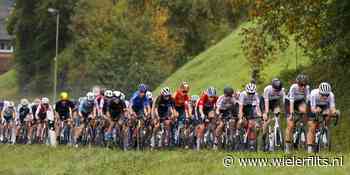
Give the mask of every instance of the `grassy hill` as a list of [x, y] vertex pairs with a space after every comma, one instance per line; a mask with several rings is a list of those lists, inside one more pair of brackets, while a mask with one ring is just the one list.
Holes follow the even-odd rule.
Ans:
[[[174, 89], [183, 81], [188, 81], [192, 87], [191, 93], [200, 93], [201, 91], [209, 86], [215, 86], [221, 91], [225, 85], [230, 85], [236, 88], [241, 89], [244, 85], [246, 83], [250, 81], [250, 71], [249, 66], [244, 56], [241, 46], [242, 37], [241, 32], [242, 27], [246, 27], [250, 24], [245, 24], [235, 30], [227, 37], [217, 44], [213, 46], [189, 62], [177, 71], [165, 81], [161, 85], [160, 87], [165, 86], [169, 86]], [[291, 46], [283, 53], [279, 53], [276, 60], [266, 67], [263, 73], [263, 77], [266, 81], [270, 81], [272, 77], [278, 76], [282, 70], [291, 70], [296, 68], [296, 53], [295, 44], [291, 43]], [[308, 58], [300, 56], [302, 54], [298, 53], [298, 64], [305, 64], [309, 62]], [[159, 86], [155, 91], [159, 93]]]
[[16, 71], [13, 69], [5, 73], [0, 76], [0, 100], [4, 98], [5, 99], [9, 98], [13, 98], [13, 97], [17, 96], [18, 90], [18, 88], [16, 76]]

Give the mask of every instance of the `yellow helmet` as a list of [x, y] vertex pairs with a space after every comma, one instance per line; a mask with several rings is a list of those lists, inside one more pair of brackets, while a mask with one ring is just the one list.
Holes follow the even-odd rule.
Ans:
[[69, 98], [68, 93], [66, 92], [62, 92], [60, 95], [61, 100], [68, 100]]

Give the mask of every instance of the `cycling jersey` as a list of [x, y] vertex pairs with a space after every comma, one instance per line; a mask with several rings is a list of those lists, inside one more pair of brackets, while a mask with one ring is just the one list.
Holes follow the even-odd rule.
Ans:
[[220, 111], [221, 110], [233, 110], [235, 107], [236, 103], [239, 103], [236, 100], [236, 98], [232, 96], [233, 97], [223, 95], [219, 97], [216, 104]]
[[126, 108], [125, 102], [121, 100], [119, 100], [119, 102], [115, 100], [111, 100], [108, 105], [107, 110], [110, 114], [112, 119], [116, 119], [120, 118], [123, 114]]
[[88, 115], [92, 113], [94, 108], [94, 102], [92, 101], [90, 101], [86, 99], [82, 101], [79, 106], [79, 112], [83, 114], [83, 117], [88, 117]]
[[65, 119], [69, 118], [70, 112], [71, 109], [72, 111], [75, 107], [74, 103], [68, 100], [60, 100], [62, 101], [58, 101], [55, 106], [55, 111], [58, 113], [61, 120], [65, 120]]
[[260, 110], [259, 105], [260, 105], [260, 101], [258, 93], [257, 93], [251, 95], [247, 95], [249, 94], [245, 91], [243, 91], [240, 93], [239, 100], [239, 104], [243, 106], [243, 115], [248, 119], [253, 119], [255, 118], [257, 114], [257, 110]]
[[10, 122], [15, 116], [14, 117], [15, 108], [13, 107], [4, 107], [2, 111], [3, 113], [3, 118], [4, 118], [6, 122]]
[[301, 101], [308, 102], [309, 98], [310, 89], [309, 85], [306, 86], [303, 91], [299, 88], [298, 84], [293, 84], [290, 88], [288, 95], [287, 94], [286, 99], [290, 101], [291, 102], [296, 102]]
[[252, 95], [247, 95], [249, 94], [245, 91], [243, 91], [240, 93], [239, 100], [239, 104], [244, 106], [249, 105], [255, 106], [259, 106], [259, 104], [260, 102], [258, 93], [256, 93]]
[[187, 94], [182, 92], [183, 91], [177, 90], [174, 95], [173, 97], [175, 101], [175, 106], [177, 107], [186, 108], [187, 105], [190, 99], [190, 98]]
[[53, 111], [51, 106], [49, 105], [40, 104], [37, 108], [35, 115], [37, 119], [43, 120], [47, 118], [47, 111]]
[[105, 115], [112, 100], [112, 98], [105, 97], [103, 101], [105, 102], [103, 102], [102, 113]]
[[263, 96], [265, 100], [272, 101], [283, 99], [284, 99], [285, 95], [285, 90], [283, 87], [281, 91], [275, 91], [272, 86], [273, 85], [268, 85], [270, 86], [265, 87]]
[[216, 104], [219, 111], [222, 115], [225, 118], [231, 116], [237, 116], [237, 106], [238, 102], [234, 96], [227, 96], [223, 95], [219, 97]]
[[170, 109], [175, 107], [175, 102], [173, 98], [171, 97], [170, 97], [167, 99], [166, 99], [161, 95], [157, 97], [155, 101], [154, 107], [158, 109], [157, 110], [158, 114], [161, 119], [165, 117], [169, 117], [170, 113]]
[[95, 108], [98, 110], [102, 110], [104, 106], [104, 99], [105, 99], [103, 95], [100, 95], [96, 96], [96, 97], [94, 101]]
[[205, 94], [201, 96], [198, 102], [198, 108], [203, 108], [203, 111], [205, 115], [208, 115], [209, 112], [214, 110], [216, 106], [216, 103], [218, 98], [216, 95], [212, 101], [210, 101], [208, 96], [205, 92]]
[[19, 106], [18, 111], [18, 116], [21, 123], [23, 123], [25, 118], [30, 114], [32, 113], [31, 108], [28, 106], [21, 106], [23, 105]]
[[333, 93], [331, 91], [328, 97], [325, 98], [327, 99], [321, 99], [321, 96], [319, 92], [319, 89], [315, 89], [311, 91], [310, 98], [310, 104], [312, 108], [314, 108], [318, 107], [322, 108], [322, 110], [330, 108], [334, 108], [335, 106], [335, 98]]
[[133, 95], [131, 99], [130, 100], [130, 105], [131, 107], [136, 113], [143, 112], [143, 111], [145, 107], [149, 107], [150, 106], [148, 98], [145, 97], [147, 96], [141, 97], [139, 96], [140, 92], [138, 91], [136, 91]]

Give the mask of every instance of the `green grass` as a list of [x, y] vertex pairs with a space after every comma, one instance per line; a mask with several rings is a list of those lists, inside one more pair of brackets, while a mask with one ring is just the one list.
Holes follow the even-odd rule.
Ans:
[[0, 100], [4, 98], [12, 98], [18, 94], [18, 88], [16, 76], [16, 71], [13, 69], [1, 75], [0, 76]]
[[[215, 86], [221, 91], [225, 85], [230, 85], [237, 89], [241, 89], [244, 85], [246, 83], [250, 81], [250, 69], [248, 63], [245, 58], [241, 46], [241, 42], [244, 37], [240, 34], [242, 27], [246, 27], [250, 24], [245, 24], [238, 28], [220, 42], [210, 48], [186, 64], [163, 82], [154, 92], [159, 92], [160, 87], [168, 86], [174, 89], [183, 81], [188, 81], [192, 88], [191, 92], [197, 94], [209, 86]], [[284, 52], [277, 55], [277, 59], [267, 66], [262, 73], [264, 79], [268, 81], [279, 74], [283, 70], [290, 70], [295, 69], [296, 63], [295, 44], [291, 43], [291, 46]], [[302, 57], [300, 53], [298, 55], [298, 64], [306, 64], [310, 61], [306, 57]]]
[[[262, 174], [277, 174], [284, 175], [295, 174], [326, 175], [331, 173], [338, 174], [347, 174], [350, 170], [350, 164], [347, 160], [349, 153], [345, 154], [335, 153], [319, 154], [323, 157], [329, 157], [344, 156], [344, 166], [340, 167], [310, 167], [306, 168], [294, 167], [241, 167], [237, 158], [255, 157], [262, 158], [266, 157], [270, 158], [287, 156], [282, 153], [234, 153], [211, 151], [199, 151], [201, 152], [180, 150], [174, 151], [143, 151], [145, 152], [131, 151], [125, 152], [100, 148], [78, 148], [78, 149], [66, 147], [51, 148], [46, 146], [22, 146], [0, 145], [0, 174], [13, 175], [47, 174], [54, 175], [85, 174], [103, 175], [108, 174], [147, 174], [151, 175], [176, 174], [189, 174], [193, 175], [214, 174], [245, 174], [250, 175]], [[234, 166], [227, 168], [223, 167], [223, 157], [230, 155], [236, 158]], [[310, 155], [296, 153], [296, 156], [306, 157]]]

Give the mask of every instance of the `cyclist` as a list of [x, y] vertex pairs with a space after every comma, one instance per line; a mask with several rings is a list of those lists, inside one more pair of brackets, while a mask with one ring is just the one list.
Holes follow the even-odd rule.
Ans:
[[224, 89], [224, 95], [223, 95], [218, 98], [216, 106], [217, 106], [216, 111], [216, 113], [219, 117], [219, 124], [217, 128], [216, 129], [216, 135], [218, 136], [222, 135], [224, 127], [224, 122], [228, 122], [230, 130], [231, 129], [235, 129], [238, 119], [238, 110], [239, 104], [238, 106], [238, 101], [234, 95], [235, 93], [232, 87], [226, 86]]
[[188, 94], [190, 89], [190, 87], [188, 83], [186, 82], [182, 82], [178, 90], [174, 93], [173, 97], [175, 100], [175, 105], [176, 115], [174, 116], [178, 117], [178, 122], [182, 122], [187, 118], [189, 117], [188, 105], [190, 98]]
[[114, 93], [112, 90], [106, 90], [104, 93], [104, 95], [102, 107], [100, 105], [99, 107], [97, 101], [95, 101], [97, 111], [99, 111], [99, 108], [102, 108], [102, 113], [103, 115], [107, 115], [107, 112], [109, 104], [113, 99]]
[[41, 100], [41, 101], [36, 110], [35, 115], [36, 118], [38, 122], [37, 138], [39, 138], [39, 141], [42, 142], [44, 141], [44, 130], [49, 127], [49, 129], [53, 129], [54, 127], [54, 121], [48, 118], [47, 113], [49, 111], [51, 111], [53, 114], [53, 110], [50, 104], [49, 103], [49, 99], [45, 97], [44, 96]]
[[59, 137], [61, 132], [62, 127], [61, 124], [63, 122], [67, 122], [68, 127], [72, 129], [72, 125], [73, 111], [75, 107], [75, 104], [71, 101], [69, 100], [69, 96], [67, 92], [62, 92], [60, 95], [60, 100], [56, 103], [55, 108], [55, 117], [58, 122], [57, 121], [56, 129], [57, 137]]
[[185, 120], [189, 118], [190, 117], [188, 108], [190, 98], [188, 94], [189, 94], [190, 87], [188, 83], [186, 82], [182, 82], [180, 85], [180, 86], [176, 92], [174, 93], [173, 97], [175, 100], [175, 107], [176, 113], [173, 115], [176, 117], [175, 122], [172, 126], [172, 130], [171, 134], [173, 135], [172, 139], [172, 144], [176, 144], [175, 145], [179, 144], [179, 137], [180, 131], [185, 124]]
[[79, 116], [82, 120], [82, 125], [77, 128], [77, 132], [76, 132], [74, 140], [76, 148], [78, 146], [78, 142], [80, 137], [81, 137], [82, 129], [86, 127], [90, 124], [90, 120], [95, 118], [96, 114], [95, 104], [94, 102], [95, 98], [94, 93], [90, 92], [88, 92], [86, 96], [86, 98], [82, 98], [79, 107], [79, 111], [78, 109]]
[[[172, 119], [175, 113], [175, 102], [171, 95], [171, 92], [169, 87], [165, 87], [161, 89], [161, 91], [160, 95], [156, 98], [152, 109], [153, 117], [154, 127], [152, 135], [152, 139], [151, 139], [153, 143], [151, 143], [152, 147], [156, 146], [155, 145], [154, 141], [154, 137], [161, 127], [162, 124], [164, 127], [168, 132], [170, 134], [171, 127], [173, 119]], [[166, 140], [169, 141], [170, 138], [166, 138]], [[170, 143], [168, 142], [167, 142], [166, 145]]]
[[189, 103], [189, 109], [190, 117], [195, 123], [199, 122], [198, 119], [199, 121], [198, 117], [199, 117], [197, 112], [198, 112], [196, 108], [200, 97], [197, 95], [192, 95]]
[[[14, 143], [14, 138], [10, 139], [12, 140], [7, 140], [7, 139], [12, 137], [13, 120], [15, 119], [16, 115], [15, 105], [14, 102], [10, 101], [9, 101], [7, 105], [4, 105], [4, 107], [1, 112], [1, 120], [3, 125], [2, 127], [4, 128], [1, 128], [2, 130], [1, 140], [2, 142], [5, 138], [6, 140], [6, 141]], [[4, 134], [8, 133], [7, 134], [7, 135]], [[5, 132], [8, 131], [10, 132]]]
[[[19, 106], [18, 107], [18, 116], [17, 116], [16, 120], [18, 123], [18, 125], [16, 129], [16, 139], [17, 141], [20, 133], [20, 131], [21, 127], [26, 126], [30, 127], [28, 122], [31, 118], [32, 113], [31, 109], [29, 105], [29, 101], [26, 99], [21, 99], [21, 102]], [[30, 136], [29, 138], [27, 134], [28, 140], [30, 140]]]
[[109, 102], [107, 108], [107, 118], [109, 125], [106, 136], [107, 140], [110, 141], [112, 140], [112, 130], [115, 126], [118, 131], [121, 131], [123, 125], [127, 114], [127, 108], [125, 102], [121, 99], [121, 95], [122, 95], [120, 91], [116, 91], [113, 93], [114, 95], [110, 101]]
[[285, 95], [285, 91], [283, 87], [283, 83], [278, 79], [276, 78], [272, 80], [271, 84], [267, 86], [264, 88], [264, 92], [261, 100], [263, 116], [263, 120], [264, 120], [263, 124], [263, 128], [262, 139], [264, 140], [266, 139], [267, 129], [268, 125], [271, 123], [272, 119], [268, 116], [269, 112], [276, 114], [280, 114], [280, 104], [285, 102], [284, 101]]
[[[106, 105], [104, 105], [105, 101], [105, 96], [104, 96], [107, 90], [105, 91], [98, 86], [94, 86], [92, 90], [92, 92], [95, 98], [94, 100], [96, 112], [96, 116], [101, 116], [106, 113]], [[112, 91], [107, 92], [111, 94], [112, 94], [113, 97], [113, 93]]]
[[[205, 129], [205, 124], [213, 123], [216, 124], [216, 116], [215, 118], [216, 105], [218, 97], [216, 93], [216, 89], [213, 87], [209, 87], [206, 91], [200, 98], [197, 105], [198, 111], [199, 116], [200, 114], [200, 120], [204, 121], [196, 128], [197, 137], [203, 138]], [[214, 148], [216, 148], [217, 143], [218, 145], [217, 133], [214, 133], [215, 136], [214, 141]], [[207, 128], [210, 129], [212, 128]]]
[[[289, 92], [285, 99], [285, 108], [287, 120], [287, 125], [285, 139], [285, 150], [287, 153], [291, 151], [290, 150], [292, 145], [292, 139], [293, 129], [295, 125], [295, 121], [302, 119], [304, 120], [306, 118], [307, 110], [307, 104], [309, 100], [310, 88], [308, 84], [308, 80], [306, 75], [302, 74], [299, 74], [296, 79], [296, 83], [291, 86], [289, 90]], [[295, 111], [301, 115], [296, 115]], [[303, 118], [298, 118], [299, 116]]]
[[149, 115], [151, 110], [150, 108], [150, 104], [149, 100], [146, 96], [147, 91], [147, 86], [144, 84], [140, 84], [139, 87], [138, 91], [136, 91], [133, 95], [130, 100], [130, 104], [129, 106], [131, 114], [133, 117], [140, 116], [147, 116]]
[[325, 116], [326, 125], [329, 125], [331, 117], [335, 117], [337, 115], [337, 111], [335, 107], [335, 98], [333, 93], [331, 89], [331, 85], [330, 84], [326, 82], [322, 82], [317, 89], [313, 89], [311, 92], [310, 96], [310, 100], [311, 112], [309, 116], [307, 140], [308, 150], [309, 153], [313, 152], [314, 148], [315, 140], [315, 135], [317, 123], [318, 122], [316, 116], [320, 114]]
[[260, 122], [256, 119], [260, 119], [261, 115], [260, 106], [260, 102], [258, 93], [256, 91], [256, 85], [253, 83], [248, 83], [245, 87], [245, 91], [240, 92], [239, 103], [239, 117], [238, 128], [242, 128], [242, 126], [246, 126], [248, 128], [247, 132], [248, 132], [247, 138], [251, 141], [252, 139], [255, 143], [256, 137], [256, 129], [260, 128]]

